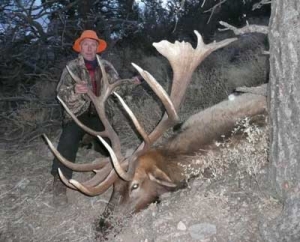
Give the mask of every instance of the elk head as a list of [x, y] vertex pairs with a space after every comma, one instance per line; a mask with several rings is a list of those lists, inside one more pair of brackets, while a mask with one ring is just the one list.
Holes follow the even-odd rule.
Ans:
[[[98, 137], [110, 153], [110, 157], [93, 164], [75, 164], [70, 162], [60, 155], [47, 137], [45, 136], [46, 141], [57, 158], [65, 165], [69, 168], [75, 171], [95, 171], [95, 176], [89, 180], [82, 183], [72, 179], [68, 181], [59, 169], [59, 175], [66, 186], [78, 190], [87, 195], [92, 196], [99, 195], [106, 191], [109, 187], [113, 186], [113, 192], [109, 203], [103, 215], [107, 216], [113, 208], [115, 203], [119, 203], [118, 209], [130, 213], [136, 212], [144, 208], [150, 203], [156, 200], [162, 193], [176, 189], [182, 186], [182, 174], [175, 174], [172, 165], [168, 166], [167, 170], [161, 168], [165, 162], [171, 163], [175, 155], [165, 150], [155, 149], [151, 148], [156, 141], [161, 137], [166, 130], [174, 126], [178, 121], [177, 112], [184, 98], [186, 90], [190, 82], [193, 73], [196, 68], [209, 54], [215, 50], [223, 47], [236, 40], [237, 38], [227, 39], [217, 43], [204, 44], [201, 36], [196, 30], [195, 32], [198, 42], [195, 50], [189, 43], [176, 41], [174, 44], [164, 40], [158, 43], [153, 44], [158, 51], [169, 60], [171, 66], [173, 71], [173, 77], [170, 97], [159, 84], [152, 75], [135, 64], [132, 64], [156, 94], [163, 104], [166, 111], [161, 120], [151, 133], [147, 134], [131, 111], [120, 96], [114, 91], [117, 86], [121, 85], [122, 81], [117, 81], [114, 83], [109, 83], [104, 69], [100, 59], [98, 59], [103, 75], [101, 94], [97, 98], [90, 90], [87, 94], [95, 106], [98, 114], [104, 125], [105, 130], [101, 132], [94, 131], [83, 125], [68, 108], [58, 96], [58, 98], [64, 107], [78, 125], [88, 133]], [[105, 114], [105, 101], [111, 93], [118, 98], [143, 140], [142, 144], [138, 146], [131, 156], [125, 158], [121, 152], [120, 141], [116, 133], [110, 124]], [[108, 137], [111, 141], [111, 148], [101, 137]], [[69, 71], [75, 81], [80, 82], [79, 78]]]

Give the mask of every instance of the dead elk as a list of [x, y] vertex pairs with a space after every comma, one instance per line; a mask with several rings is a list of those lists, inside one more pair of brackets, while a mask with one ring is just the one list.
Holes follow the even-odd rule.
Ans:
[[[152, 146], [162, 136], [165, 131], [177, 124], [178, 120], [177, 112], [184, 98], [185, 93], [194, 71], [199, 64], [212, 52], [227, 45], [236, 39], [227, 39], [217, 43], [204, 44], [201, 35], [195, 31], [198, 41], [195, 50], [189, 43], [176, 41], [173, 45], [166, 40], [152, 44], [160, 53], [168, 59], [173, 71], [173, 77], [170, 97], [157, 82], [154, 77], [137, 65], [133, 65], [162, 102], [166, 111], [161, 120], [151, 133], [147, 134], [134, 115], [119, 95], [113, 91], [122, 84], [121, 80], [110, 84], [100, 59], [98, 61], [103, 74], [101, 94], [97, 98], [90, 90], [87, 94], [95, 106], [98, 114], [104, 125], [105, 131], [97, 132], [83, 125], [61, 100], [62, 104], [78, 125], [91, 135], [97, 136], [104, 144], [110, 153], [110, 157], [93, 164], [74, 164], [62, 157], [45, 135], [46, 141], [57, 158], [65, 165], [75, 171], [95, 171], [95, 176], [89, 180], [82, 183], [72, 179], [68, 181], [59, 170], [62, 181], [69, 187], [90, 196], [100, 195], [113, 185], [113, 190], [110, 201], [106, 208], [103, 216], [106, 217], [113, 212], [120, 211], [123, 215], [139, 211], [157, 199], [161, 194], [178, 189], [184, 186], [186, 179], [178, 165], [178, 156], [189, 154], [202, 148], [211, 146], [221, 135], [229, 133], [234, 126], [237, 120], [246, 116], [251, 117], [264, 112], [266, 108], [266, 98], [255, 94], [246, 94], [242, 95], [232, 102], [226, 101], [202, 112], [193, 117], [184, 124], [181, 131], [162, 146], [156, 148]], [[124, 157], [121, 152], [120, 140], [105, 115], [105, 103], [110, 94], [116, 95], [122, 104], [140, 135], [144, 139], [142, 143], [130, 157]], [[111, 141], [111, 148], [102, 138], [107, 136]], [[76, 83], [82, 81], [69, 70]]]

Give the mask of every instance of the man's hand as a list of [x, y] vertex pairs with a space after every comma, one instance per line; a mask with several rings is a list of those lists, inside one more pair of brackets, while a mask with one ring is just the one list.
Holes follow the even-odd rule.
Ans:
[[75, 84], [75, 93], [82, 94], [83, 94], [87, 93], [88, 89], [87, 83], [86, 82], [82, 82], [82, 83]]

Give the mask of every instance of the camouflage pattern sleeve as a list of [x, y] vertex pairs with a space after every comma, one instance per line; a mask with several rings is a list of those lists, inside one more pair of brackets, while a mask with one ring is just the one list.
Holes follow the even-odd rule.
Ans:
[[[90, 101], [86, 94], [79, 94], [75, 93], [75, 82], [68, 72], [66, 68], [65, 68], [61, 76], [60, 81], [57, 87], [57, 94], [66, 104], [69, 108], [75, 115], [79, 115], [83, 113], [83, 111], [87, 110], [88, 107], [90, 103]], [[74, 71], [72, 67], [70, 64], [69, 66], [73, 72], [77, 74], [75, 69]]]

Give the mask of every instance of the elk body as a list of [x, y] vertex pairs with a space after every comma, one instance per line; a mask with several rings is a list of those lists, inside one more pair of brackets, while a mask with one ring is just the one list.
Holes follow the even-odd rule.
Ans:
[[[179, 164], [185, 161], [184, 157], [202, 149], [215, 149], [214, 142], [224, 135], [229, 134], [239, 119], [245, 117], [250, 117], [264, 113], [266, 109], [266, 97], [253, 94], [242, 94], [232, 101], [225, 101], [193, 116], [184, 123], [180, 131], [163, 145], [159, 147], [154, 147], [154, 143], [162, 136], [165, 131], [177, 124], [178, 120], [177, 112], [183, 99], [194, 70], [211, 52], [227, 45], [236, 39], [227, 39], [217, 43], [204, 44], [201, 35], [195, 31], [198, 41], [197, 47], [194, 49], [189, 43], [177, 41], [173, 44], [163, 41], [153, 44], [158, 51], [168, 59], [173, 70], [173, 77], [170, 97], [150, 74], [134, 64], [133, 65], [159, 98], [165, 107], [166, 111], [158, 125], [150, 134], [146, 133], [122, 98], [114, 92], [115, 88], [123, 82], [119, 81], [110, 84], [100, 59], [97, 59], [103, 74], [101, 95], [97, 98], [91, 91], [87, 93], [95, 106], [98, 114], [105, 127], [105, 131], [97, 132], [84, 126], [60, 99], [63, 105], [78, 125], [90, 134], [98, 137], [109, 151], [110, 156], [96, 163], [88, 164], [73, 164], [60, 155], [47, 137], [45, 136], [47, 142], [53, 152], [62, 163], [74, 171], [95, 171], [95, 176], [89, 180], [82, 183], [72, 179], [68, 181], [59, 170], [60, 176], [65, 185], [90, 196], [100, 195], [113, 185], [113, 190], [110, 201], [103, 215], [105, 217], [112, 213], [131, 214], [144, 208], [157, 199], [163, 193], [176, 190], [186, 185], [187, 178]], [[121, 152], [120, 140], [105, 115], [105, 100], [112, 94], [117, 96], [143, 140], [142, 144], [128, 157], [124, 157]], [[111, 141], [111, 148], [101, 137], [108, 137]], [[80, 82], [79, 78], [69, 71], [75, 81]]]

